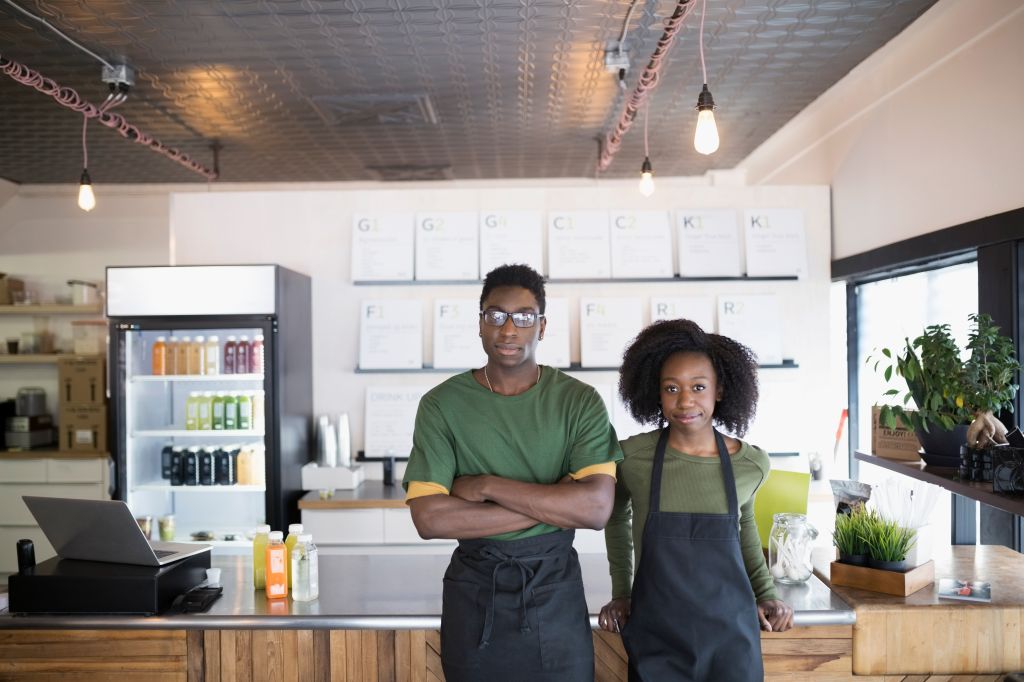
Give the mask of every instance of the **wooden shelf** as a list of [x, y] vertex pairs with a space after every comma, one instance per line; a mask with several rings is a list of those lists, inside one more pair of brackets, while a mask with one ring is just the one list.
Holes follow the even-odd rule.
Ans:
[[64, 354], [0, 354], [0, 364], [19, 365], [57, 364], [61, 359], [102, 357], [103, 356]]
[[0, 451], [0, 459], [89, 459], [108, 458], [110, 453], [102, 452], [94, 452], [72, 451], [37, 449], [30, 450], [8, 450]]
[[94, 315], [103, 313], [103, 305], [100, 303], [92, 305], [60, 305], [56, 304], [36, 305], [0, 305], [0, 315], [20, 315], [24, 316], [37, 315]]
[[[443, 373], [454, 374], [467, 371], [471, 368], [435, 368], [428, 365], [419, 368], [397, 369], [370, 369], [356, 368], [354, 373], [365, 374], [403, 374], [426, 373]], [[568, 367], [557, 367], [560, 371], [567, 372], [619, 372], [619, 367], [583, 367], [578, 363], [573, 363]], [[759, 365], [759, 369], [795, 369], [800, 367], [793, 359], [784, 359], [781, 364], [767, 364]]]
[[992, 482], [960, 481], [957, 469], [929, 466], [922, 462], [911, 462], [887, 459], [868, 453], [857, 451], [855, 455], [856, 459], [929, 483], [939, 486], [951, 492], [980, 502], [997, 509], [1018, 515], [1024, 515], [1024, 496], [1011, 496], [992, 492]]
[[[545, 279], [545, 284], [616, 284], [620, 283], [699, 282], [787, 281], [798, 281], [799, 277], [795, 276], [759, 276], [751, 277], [747, 276], [729, 277], [688, 277], [676, 275], [672, 277], [650, 278], [590, 278], [568, 279]], [[478, 286], [482, 285], [482, 280], [388, 280], [374, 281], [359, 280], [351, 282], [356, 286], [424, 286], [447, 285], [469, 285]]]

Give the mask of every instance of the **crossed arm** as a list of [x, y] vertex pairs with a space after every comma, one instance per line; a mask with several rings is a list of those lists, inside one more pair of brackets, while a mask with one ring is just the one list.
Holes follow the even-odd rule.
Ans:
[[527, 528], [542, 522], [562, 528], [583, 528], [602, 529], [610, 516], [614, 495], [614, 478], [604, 474], [595, 474], [576, 480], [566, 477], [554, 484], [527, 483], [490, 475], [460, 477], [455, 480], [450, 495], [435, 494], [411, 499], [409, 504], [413, 520], [420, 535], [423, 539], [443, 538], [466, 539], [484, 537]]

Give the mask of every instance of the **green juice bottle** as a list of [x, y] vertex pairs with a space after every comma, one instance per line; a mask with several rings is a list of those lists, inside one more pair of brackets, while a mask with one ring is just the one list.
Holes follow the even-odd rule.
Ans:
[[252, 423], [252, 402], [248, 394], [242, 393], [237, 396], [238, 404], [238, 428], [244, 430], [249, 430], [253, 428]]
[[211, 407], [212, 413], [211, 424], [213, 430], [222, 430], [226, 428], [225, 417], [225, 395], [221, 392], [217, 392], [214, 396], [211, 402]]
[[238, 403], [236, 394], [227, 392], [224, 396], [224, 428], [227, 430], [233, 430], [238, 428]]
[[198, 402], [198, 430], [212, 430], [212, 408], [213, 392], [206, 391], [201, 393]]

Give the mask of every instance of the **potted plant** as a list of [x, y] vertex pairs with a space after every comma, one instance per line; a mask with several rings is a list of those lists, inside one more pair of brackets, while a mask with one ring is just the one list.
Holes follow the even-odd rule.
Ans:
[[867, 564], [867, 546], [865, 540], [865, 532], [867, 521], [874, 514], [865, 510], [863, 506], [857, 506], [849, 514], [837, 514], [835, 522], [835, 529], [833, 535], [833, 544], [837, 547], [839, 555], [838, 560], [843, 563], [862, 566]]
[[[1020, 368], [1012, 339], [1002, 335], [989, 315], [972, 313], [969, 317], [971, 325], [965, 358], [953, 337], [948, 324], [929, 326], [913, 340], [905, 337], [902, 349], [881, 348], [879, 352], [882, 357], [872, 356], [867, 359], [888, 383], [898, 376], [904, 380], [907, 390], [889, 389], [884, 394], [896, 403], [881, 406], [880, 422], [888, 428], [896, 428], [898, 418], [913, 426], [927, 453], [959, 457], [959, 448], [965, 441], [967, 426], [979, 415], [1013, 409], [1013, 399], [1018, 389], [1017, 378]], [[917, 410], [906, 409], [912, 399]]]
[[894, 571], [905, 571], [907, 567], [906, 557], [916, 541], [916, 531], [900, 526], [894, 522], [887, 521], [876, 515], [872, 515], [866, 524], [865, 531], [865, 543], [867, 547], [869, 556], [868, 565], [873, 568]]

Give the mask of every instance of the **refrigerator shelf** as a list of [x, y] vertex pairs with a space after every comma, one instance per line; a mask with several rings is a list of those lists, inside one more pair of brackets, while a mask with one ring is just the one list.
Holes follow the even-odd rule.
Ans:
[[132, 432], [132, 437], [136, 438], [157, 437], [198, 437], [205, 438], [216, 437], [239, 438], [262, 438], [265, 432], [261, 430], [241, 430], [233, 429], [231, 430], [137, 430]]
[[204, 493], [231, 492], [265, 492], [265, 486], [259, 485], [205, 485], [189, 486], [185, 485], [177, 486], [173, 486], [166, 482], [152, 482], [138, 485], [132, 487], [132, 491], [143, 491]]
[[217, 374], [213, 375], [135, 375], [129, 380], [134, 383], [162, 383], [181, 382], [188, 383], [227, 382], [264, 382], [264, 374]]

